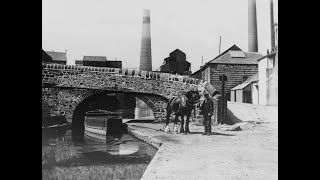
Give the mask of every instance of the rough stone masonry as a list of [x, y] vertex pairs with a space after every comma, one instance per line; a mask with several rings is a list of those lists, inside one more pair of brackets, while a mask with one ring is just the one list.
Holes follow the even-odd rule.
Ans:
[[72, 121], [73, 113], [78, 104], [92, 95], [103, 91], [129, 93], [145, 102], [152, 110], [154, 114], [155, 121], [159, 121], [165, 118], [166, 112], [166, 104], [167, 100], [178, 95], [191, 90], [206, 90], [212, 95], [217, 93], [216, 89], [208, 82], [201, 80], [173, 74], [147, 71], [139, 71], [115, 68], [95, 67], [54, 64], [48, 64], [42, 63], [42, 98], [43, 116], [64, 116], [70, 122]]

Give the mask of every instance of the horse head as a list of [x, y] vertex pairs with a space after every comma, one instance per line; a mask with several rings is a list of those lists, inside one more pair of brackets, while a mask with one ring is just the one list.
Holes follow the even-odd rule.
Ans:
[[198, 91], [190, 90], [192, 91], [188, 91], [185, 95], [187, 99], [188, 103], [189, 103], [193, 106], [195, 106], [199, 101], [201, 96], [200, 95]]

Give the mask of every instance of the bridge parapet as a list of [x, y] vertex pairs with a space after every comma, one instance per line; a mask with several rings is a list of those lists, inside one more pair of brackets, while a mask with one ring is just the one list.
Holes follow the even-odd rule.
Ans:
[[46, 83], [55, 84], [59, 87], [85, 88], [92, 89], [112, 90], [128, 92], [150, 93], [159, 95], [167, 98], [168, 99], [174, 96], [178, 96], [179, 93], [191, 90], [198, 90], [202, 88], [209, 92], [212, 96], [217, 90], [209, 83], [205, 81], [185, 76], [157, 72], [145, 71], [139, 71], [127, 69], [98, 67], [82, 66], [71, 65], [51, 64], [43, 64], [42, 83]]

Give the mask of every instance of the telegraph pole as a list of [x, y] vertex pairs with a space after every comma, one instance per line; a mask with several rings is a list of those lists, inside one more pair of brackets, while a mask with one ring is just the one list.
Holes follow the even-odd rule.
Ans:
[[201, 66], [203, 66], [203, 55], [202, 58], [202, 62]]
[[221, 124], [225, 124], [226, 122], [226, 107], [225, 92], [224, 93], [225, 85], [225, 81], [227, 81], [227, 77], [224, 73], [223, 75], [219, 76], [219, 79], [222, 83], [221, 90], [222, 94], [221, 99]]

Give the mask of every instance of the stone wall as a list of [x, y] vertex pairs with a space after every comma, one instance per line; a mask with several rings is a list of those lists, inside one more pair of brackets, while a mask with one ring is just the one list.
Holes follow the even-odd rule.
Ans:
[[[114, 68], [93, 67], [69, 65], [51, 64], [42, 64], [42, 80], [43, 86], [42, 90], [43, 106], [43, 117], [50, 115], [51, 116], [65, 116], [68, 121], [71, 122], [73, 116], [73, 112], [80, 102], [94, 94], [103, 91], [129, 93], [144, 101], [154, 112], [155, 121], [159, 121], [165, 119], [166, 111], [166, 106], [167, 100], [180, 94], [192, 90], [197, 90], [200, 88], [204, 89], [211, 94], [217, 93], [214, 87], [204, 81], [184, 76], [174, 75], [173, 74], [131, 70]], [[51, 85], [49, 87], [45, 85]]]
[[75, 108], [82, 100], [95, 93], [95, 91], [79, 89], [68, 89], [48, 88], [42, 88], [42, 117], [53, 116], [65, 116], [66, 120], [71, 123], [73, 112]]

